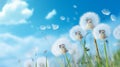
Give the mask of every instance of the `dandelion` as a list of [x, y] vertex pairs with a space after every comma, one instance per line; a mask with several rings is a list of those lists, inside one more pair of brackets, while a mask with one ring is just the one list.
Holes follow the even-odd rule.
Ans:
[[120, 25], [119, 25], [114, 29], [113, 34], [113, 35], [116, 39], [120, 40]]
[[107, 43], [106, 40], [110, 35], [110, 31], [111, 33], [110, 28], [107, 24], [99, 24], [98, 26], [94, 28], [93, 33], [94, 37], [97, 39], [103, 40], [104, 42], [104, 51], [106, 59], [106, 67], [109, 67], [108, 60], [107, 52], [106, 43]]
[[[80, 41], [81, 45], [83, 46], [84, 54], [84, 59], [86, 59], [87, 61], [88, 57], [87, 51], [89, 51], [87, 47], [86, 49], [86, 44], [84, 39], [82, 38], [85, 38], [86, 34], [86, 31], [85, 31], [78, 25], [74, 26], [70, 31], [70, 38], [71, 36], [72, 40], [76, 40]], [[83, 42], [84, 42], [84, 43], [83, 44]], [[88, 59], [88, 61], [89, 61], [89, 60]]]
[[64, 55], [69, 66], [70, 67], [71, 67], [70, 62], [66, 54], [70, 49], [69, 50], [70, 46], [70, 43], [68, 39], [64, 38], [61, 38], [57, 40], [52, 47], [52, 53], [56, 56]]
[[84, 14], [83, 15], [80, 19], [80, 23], [79, 21], [81, 27], [83, 28], [81, 29], [88, 30], [92, 30], [99, 22], [99, 17], [96, 13], [92, 12], [88, 12]]
[[51, 50], [52, 52], [55, 56], [59, 56], [68, 52], [71, 44], [67, 38], [61, 38], [57, 40], [56, 41], [53, 45]]
[[78, 66], [78, 63], [80, 63], [80, 60], [83, 54], [83, 51], [79, 49], [82, 49], [76, 44], [72, 44], [69, 52], [70, 52], [71, 57], [72, 55], [72, 60], [74, 65], [72, 66], [74, 67]]
[[79, 25], [77, 25], [73, 27], [70, 31], [70, 36], [72, 40], [77, 40], [81, 41], [86, 34], [87, 33], [83, 30], [82, 29]]
[[45, 59], [47, 58], [45, 57], [39, 57], [37, 60], [37, 67], [49, 67], [49, 61]]
[[34, 64], [32, 60], [26, 60], [24, 63], [24, 67], [33, 67], [34, 65]]
[[110, 36], [111, 30], [110, 32], [110, 27], [106, 24], [99, 24], [98, 26], [94, 28], [93, 33], [93, 34], [96, 40], [97, 39], [104, 40], [108, 37]]

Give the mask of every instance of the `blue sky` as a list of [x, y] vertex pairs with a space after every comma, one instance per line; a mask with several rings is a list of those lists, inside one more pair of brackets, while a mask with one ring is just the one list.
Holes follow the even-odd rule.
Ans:
[[[118, 0], [108, 0], [110, 1], [104, 0], [61, 0], [0, 0], [0, 52], [0, 67], [16, 67], [17, 64], [13, 63], [17, 60], [20, 59], [26, 59], [26, 54], [32, 52], [34, 48], [37, 49], [39, 48], [39, 56], [45, 55], [42, 53], [44, 50], [48, 50], [48, 56], [52, 57], [53, 56], [50, 51], [51, 47], [51, 46], [55, 41], [57, 39], [61, 37], [65, 37], [69, 38], [69, 30], [75, 25], [79, 24], [79, 22], [80, 16], [81, 16], [85, 13], [91, 11], [96, 13], [99, 15], [100, 19], [101, 22], [109, 24], [112, 30], [119, 24], [120, 24], [120, 6], [119, 8], [120, 1]], [[101, 11], [104, 9], [108, 9], [111, 13], [110, 15], [104, 15]], [[115, 19], [115, 21], [112, 21], [110, 17], [112, 15], [116, 16], [112, 19]], [[110, 40], [112, 41], [116, 41], [111, 34], [111, 36]], [[10, 64], [9, 62], [10, 60]]]

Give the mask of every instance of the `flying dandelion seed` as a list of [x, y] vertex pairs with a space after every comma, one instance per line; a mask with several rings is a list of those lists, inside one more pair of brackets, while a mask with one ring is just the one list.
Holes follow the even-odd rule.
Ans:
[[111, 11], [110, 13], [109, 9], [103, 9], [101, 12], [105, 15], [110, 15]]
[[77, 8], [77, 5], [73, 5], [73, 8]]
[[61, 15], [60, 20], [62, 20], [62, 21], [66, 19], [63, 15], [62, 17]]
[[33, 67], [34, 65], [34, 64], [32, 60], [26, 60], [24, 63], [24, 67]]
[[116, 21], [116, 16], [112, 14], [110, 17], [112, 21]]
[[46, 30], [46, 26], [42, 25], [40, 26], [40, 30]]
[[65, 38], [61, 38], [57, 40], [56, 41], [53, 45], [51, 51], [53, 54], [53, 55], [58, 56], [62, 55], [63, 54], [64, 54], [69, 51], [70, 45], [71, 45], [68, 39]]
[[103, 40], [110, 36], [111, 31], [110, 28], [107, 24], [100, 24], [96, 26], [93, 30], [93, 34], [95, 38], [95, 39], [99, 39]]
[[59, 29], [59, 25], [53, 24], [52, 25], [53, 30], [55, 30]]
[[86, 34], [87, 33], [83, 30], [82, 29], [79, 25], [77, 25], [73, 27], [70, 31], [70, 36], [72, 40], [81, 40]]
[[99, 17], [96, 13], [92, 12], [88, 12], [84, 14], [83, 15], [80, 19], [79, 23], [82, 29], [87, 30], [92, 30], [99, 22]]
[[119, 25], [114, 29], [113, 34], [116, 39], [120, 40], [120, 25]]
[[49, 25], [46, 26], [47, 29], [51, 29], [51, 26]]
[[[37, 67], [46, 67], [46, 57], [39, 57], [37, 60]], [[47, 67], [49, 67], [49, 61], [47, 59]]]

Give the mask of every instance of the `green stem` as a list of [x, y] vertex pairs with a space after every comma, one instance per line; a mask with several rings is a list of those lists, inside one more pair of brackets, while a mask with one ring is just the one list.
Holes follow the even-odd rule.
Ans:
[[104, 51], [106, 59], [106, 67], [109, 67], [108, 60], [107, 51], [106, 46], [106, 42], [104, 42]]
[[99, 64], [98, 63], [99, 67], [101, 67], [101, 61], [99, 52], [98, 45], [96, 39], [94, 39], [94, 43], [96, 48], [97, 57], [97, 61]]
[[46, 58], [46, 67], [48, 67], [47, 62], [47, 55]]
[[[81, 43], [83, 47], [84, 51], [84, 55], [85, 57], [83, 58], [87, 58], [87, 62], [90, 62], [92, 65], [92, 62], [86, 50], [85, 44], [86, 46], [86, 41], [84, 39], [84, 43], [83, 45], [81, 41]], [[89, 66], [88, 65], [88, 67], [89, 67]]]
[[68, 67], [71, 67], [70, 61], [69, 60], [66, 54], [65, 53], [65, 57], [68, 64], [67, 63]]

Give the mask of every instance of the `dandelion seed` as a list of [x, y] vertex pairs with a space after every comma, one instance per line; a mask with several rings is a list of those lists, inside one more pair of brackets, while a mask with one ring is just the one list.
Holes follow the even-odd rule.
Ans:
[[77, 8], [77, 5], [73, 5], [73, 8]]
[[82, 29], [87, 30], [92, 30], [99, 22], [99, 17], [96, 13], [92, 12], [88, 12], [86, 13], [80, 18], [80, 22], [79, 22]]
[[119, 25], [114, 29], [113, 34], [116, 39], [120, 40], [120, 25]]
[[51, 26], [49, 25], [46, 26], [47, 29], [51, 29]]
[[116, 21], [116, 16], [112, 14], [110, 17], [112, 21]]
[[101, 12], [105, 15], [110, 15], [111, 12], [107, 9], [103, 9]]
[[46, 26], [42, 25], [40, 26], [40, 30], [46, 30]]
[[87, 33], [83, 30], [82, 29], [79, 25], [77, 25], [73, 27], [70, 31], [70, 36], [72, 39], [73, 40], [82, 40], [82, 39], [86, 34]]
[[63, 15], [62, 17], [61, 15], [60, 20], [65, 20], [66, 19]]
[[53, 30], [55, 30], [59, 29], [59, 25], [53, 24], [52, 25]]
[[103, 40], [110, 36], [111, 31], [109, 26], [106, 24], [100, 24], [94, 28], [93, 33], [93, 34], [96, 39], [100, 39]]

